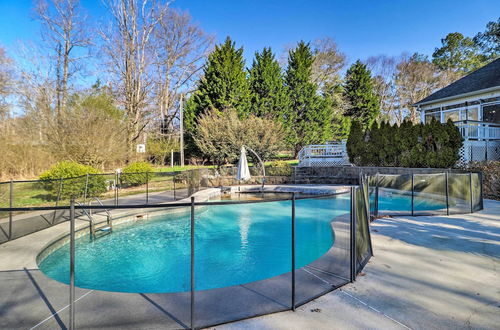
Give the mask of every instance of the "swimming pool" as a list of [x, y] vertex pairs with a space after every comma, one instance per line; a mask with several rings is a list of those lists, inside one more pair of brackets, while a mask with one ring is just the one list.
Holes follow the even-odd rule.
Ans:
[[[177, 214], [167, 214], [116, 226], [112, 234], [90, 242], [87, 236], [79, 238], [76, 242], [75, 280], [78, 287], [108, 291], [154, 293], [187, 291], [190, 287], [190, 224], [189, 212]], [[195, 262], [196, 286], [198, 290], [212, 289], [261, 280], [289, 272], [291, 267], [291, 201], [208, 206], [196, 211]], [[296, 200], [296, 267], [301, 267], [316, 260], [328, 251], [334, 242], [334, 236], [330, 223], [335, 217], [349, 212], [349, 199], [347, 194], [331, 198]], [[69, 284], [69, 246], [65, 245], [49, 254], [38, 266], [49, 277]]]
[[[160, 293], [188, 291], [190, 287], [190, 214], [187, 208], [182, 212], [164, 214], [115, 226], [112, 234], [92, 241], [86, 235], [76, 240], [75, 282], [77, 286], [90, 289], [121, 292]], [[197, 290], [213, 289], [263, 280], [289, 272], [291, 268], [291, 201], [206, 206], [196, 210], [195, 227], [195, 269]], [[349, 194], [332, 197], [300, 199], [296, 201], [296, 269], [300, 268], [322, 257], [334, 245], [335, 237], [331, 224], [335, 217], [349, 213]], [[47, 276], [64, 283], [69, 283], [69, 246], [66, 244], [52, 252], [39, 262], [39, 267]], [[399, 195], [381, 195], [379, 204], [391, 209], [406, 209], [409, 197]], [[257, 198], [287, 197], [287, 195], [257, 194], [243, 194], [235, 198], [250, 200]], [[421, 206], [429, 209], [440, 207], [439, 203], [423, 200]]]

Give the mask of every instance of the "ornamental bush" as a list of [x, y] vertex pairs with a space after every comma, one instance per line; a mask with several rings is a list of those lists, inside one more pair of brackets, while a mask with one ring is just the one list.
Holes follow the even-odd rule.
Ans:
[[120, 176], [120, 181], [122, 186], [136, 186], [144, 184], [148, 181], [149, 172], [153, 172], [154, 169], [152, 165], [146, 162], [134, 162], [123, 168], [122, 174]]
[[284, 161], [274, 161], [267, 166], [266, 167], [266, 175], [271, 176], [291, 176], [293, 171], [291, 164]]
[[347, 150], [351, 163], [360, 166], [386, 166], [419, 167], [448, 168], [454, 166], [459, 159], [459, 151], [462, 146], [463, 139], [458, 128], [450, 121], [444, 124], [434, 120], [427, 124], [414, 124], [407, 121], [398, 126], [383, 122], [379, 125], [373, 125], [370, 130], [364, 131], [359, 123], [354, 122], [347, 142]]
[[47, 199], [55, 199], [59, 196], [60, 199], [75, 198], [86, 196], [98, 196], [107, 190], [105, 180], [103, 176], [99, 175], [99, 170], [91, 166], [82, 164], [72, 161], [63, 161], [54, 165], [48, 170], [42, 173], [38, 179], [42, 180], [41, 187], [49, 192]]

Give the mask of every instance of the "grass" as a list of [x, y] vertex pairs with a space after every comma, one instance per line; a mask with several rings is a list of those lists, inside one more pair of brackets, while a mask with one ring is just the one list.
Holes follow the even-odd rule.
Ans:
[[[12, 206], [17, 207], [52, 206], [55, 206], [56, 202], [51, 195], [36, 182], [28, 182], [18, 183], [14, 182], [13, 189], [14, 202]], [[173, 176], [152, 175], [150, 178], [149, 187], [150, 192], [169, 190], [173, 189]], [[155, 166], [155, 173], [170, 173], [202, 168], [206, 168], [210, 169], [216, 167], [213, 165], [187, 165], [185, 166]], [[9, 207], [9, 183], [0, 184], [0, 207]], [[136, 194], [145, 193], [146, 189], [144, 184], [139, 186], [120, 189], [120, 196], [128, 196]], [[113, 198], [115, 192], [109, 191], [102, 195], [102, 198]], [[285, 160], [284, 162], [294, 165], [298, 164], [298, 160]], [[61, 200], [58, 205], [65, 205], [69, 204], [69, 200]], [[185, 188], [182, 183], [178, 183], [175, 188]], [[270, 165], [274, 161], [265, 162], [266, 167]], [[114, 180], [114, 174], [108, 178]], [[254, 166], [250, 162], [249, 166]]]
[[183, 171], [201, 168], [213, 168], [216, 166], [212, 165], [188, 165], [184, 166], [173, 166], [175, 167], [167, 166], [154, 166], [155, 172], [174, 172]]

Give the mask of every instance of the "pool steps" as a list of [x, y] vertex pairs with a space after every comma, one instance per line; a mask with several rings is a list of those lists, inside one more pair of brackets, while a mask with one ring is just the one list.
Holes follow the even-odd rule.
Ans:
[[[91, 210], [87, 211], [86, 209], [82, 209], [83, 213], [87, 217], [90, 224], [90, 233], [91, 239], [96, 239], [108, 235], [112, 233], [112, 217], [110, 213], [107, 209], [104, 209], [106, 213], [106, 221], [97, 222], [91, 212]], [[104, 206], [98, 197], [94, 197], [100, 206]], [[85, 205], [77, 202], [76, 203], [81, 206]], [[91, 205], [92, 201], [90, 201], [88, 205]]]

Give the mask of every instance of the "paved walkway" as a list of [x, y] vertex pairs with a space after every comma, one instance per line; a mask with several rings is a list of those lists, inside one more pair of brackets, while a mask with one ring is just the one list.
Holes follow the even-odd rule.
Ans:
[[219, 329], [427, 329], [500, 329], [500, 202], [485, 200], [485, 210], [475, 214], [431, 217], [403, 217], [380, 219], [372, 223], [372, 237], [375, 256], [364, 269], [365, 276], [360, 276], [357, 281], [301, 307], [295, 312], [283, 312], [215, 327]]

